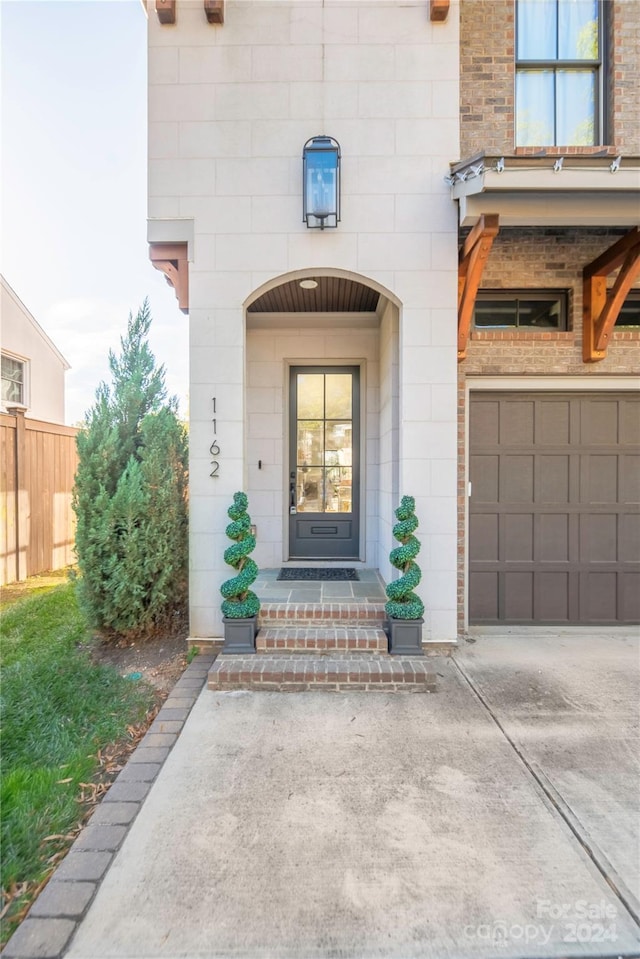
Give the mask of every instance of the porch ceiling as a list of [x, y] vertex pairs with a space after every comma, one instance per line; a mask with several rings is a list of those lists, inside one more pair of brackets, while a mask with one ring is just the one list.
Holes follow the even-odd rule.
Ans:
[[248, 313], [267, 313], [271, 314], [294, 313], [376, 313], [380, 294], [366, 285], [345, 278], [328, 276], [307, 277], [314, 280], [318, 285], [313, 289], [301, 288], [299, 279], [283, 283], [263, 294], [248, 307]]

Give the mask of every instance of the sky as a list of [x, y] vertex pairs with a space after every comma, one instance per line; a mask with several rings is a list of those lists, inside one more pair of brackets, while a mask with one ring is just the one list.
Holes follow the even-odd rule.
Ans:
[[128, 319], [148, 296], [153, 320], [149, 341], [158, 362], [165, 365], [168, 392], [179, 397], [181, 413], [186, 416], [188, 397], [188, 318], [179, 311], [172, 289], [149, 262], [146, 238], [146, 17], [140, 0], [0, 0], [2, 178], [0, 272], [72, 367], [66, 374], [66, 423], [78, 424], [93, 402], [99, 381], [109, 380], [108, 349], [118, 352]]

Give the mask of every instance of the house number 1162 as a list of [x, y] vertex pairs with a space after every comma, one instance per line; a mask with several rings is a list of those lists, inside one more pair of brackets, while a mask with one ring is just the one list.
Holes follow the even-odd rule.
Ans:
[[[220, 448], [217, 439], [214, 438], [209, 451], [212, 457], [214, 457], [211, 461], [212, 470], [209, 475], [214, 478], [218, 478], [220, 464], [217, 458], [220, 454]], [[215, 438], [217, 432], [217, 423], [216, 398], [212, 397], [213, 416], [212, 420], [213, 426], [213, 432]]]

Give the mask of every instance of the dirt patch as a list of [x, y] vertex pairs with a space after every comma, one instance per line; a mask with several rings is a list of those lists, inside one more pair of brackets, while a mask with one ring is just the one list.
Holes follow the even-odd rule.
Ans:
[[99, 640], [92, 649], [92, 657], [95, 662], [108, 664], [114, 667], [120, 675], [145, 680], [155, 687], [161, 694], [168, 695], [187, 665], [187, 642], [188, 630], [186, 624], [181, 622], [170, 633], [166, 633], [142, 642], [130, 642], [122, 641], [118, 644], [106, 643]]

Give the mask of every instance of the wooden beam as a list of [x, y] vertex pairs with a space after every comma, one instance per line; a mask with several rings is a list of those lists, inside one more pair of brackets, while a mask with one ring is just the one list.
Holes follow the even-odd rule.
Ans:
[[486, 214], [481, 216], [467, 237], [460, 253], [458, 280], [458, 361], [465, 359], [471, 320], [483, 272], [495, 237], [499, 231], [499, 218], [497, 214]]
[[155, 0], [155, 7], [159, 22], [164, 25], [168, 25], [175, 24], [176, 20], [176, 0]]
[[[611, 335], [621, 308], [629, 291], [640, 274], [640, 232], [634, 228], [583, 269], [583, 362], [596, 362], [605, 358]], [[620, 267], [618, 275], [611, 290], [607, 291], [607, 276], [614, 271]]]
[[622, 264], [629, 250], [637, 247], [640, 243], [640, 229], [635, 227], [623, 236], [607, 250], [583, 269], [583, 276], [606, 276]]
[[153, 266], [165, 274], [166, 280], [174, 289], [180, 310], [187, 314], [189, 310], [189, 295], [188, 282], [189, 276], [187, 254], [188, 256], [187, 242], [170, 244], [156, 243], [150, 244], [149, 254]]
[[631, 251], [627, 255], [612, 289], [607, 296], [605, 305], [596, 323], [595, 334], [595, 349], [599, 351], [606, 350], [613, 327], [619, 315], [620, 310], [629, 292], [635, 281], [640, 275], [640, 252]]
[[450, 0], [430, 0], [430, 20], [433, 22], [442, 22], [446, 20], [448, 15], [450, 4]]
[[207, 21], [211, 24], [217, 24], [222, 25], [224, 22], [224, 0], [204, 0], [204, 8]]

